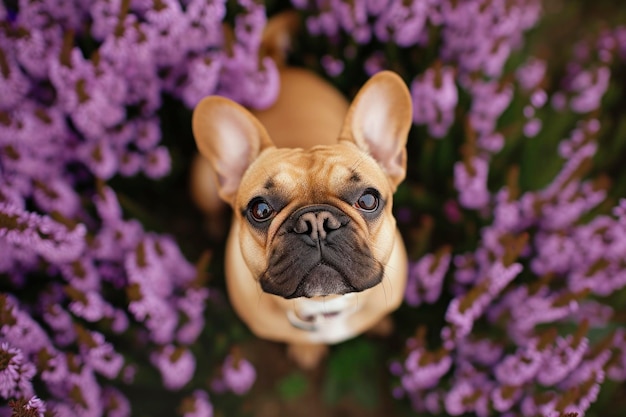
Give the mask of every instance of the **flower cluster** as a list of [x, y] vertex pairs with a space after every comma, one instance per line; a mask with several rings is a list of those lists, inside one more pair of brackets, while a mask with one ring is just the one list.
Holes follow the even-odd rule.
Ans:
[[[466, 140], [461, 146], [461, 160], [454, 163], [453, 182], [459, 206], [466, 210], [442, 218], [450, 223], [475, 221], [479, 226], [473, 250], [455, 250], [453, 240], [436, 252], [426, 254], [411, 266], [405, 301], [412, 306], [440, 303], [446, 305], [444, 328], [427, 328], [423, 323], [406, 344], [406, 354], [390, 366], [399, 381], [393, 395], [408, 398], [416, 411], [434, 414], [492, 416], [583, 416], [595, 401], [605, 380], [624, 382], [623, 368], [625, 347], [622, 329], [611, 331], [620, 325], [612, 299], [626, 290], [626, 219], [626, 200], [612, 197], [607, 176], [592, 174], [602, 129], [601, 104], [610, 84], [611, 69], [626, 64], [626, 54], [619, 46], [626, 30], [622, 27], [600, 33], [595, 40], [576, 45], [574, 59], [566, 65], [565, 76], [551, 93], [545, 89], [549, 62], [532, 56], [511, 75], [480, 69], [482, 77], [463, 78], [463, 62], [450, 63], [444, 53], [431, 69], [457, 71], [457, 83], [467, 90], [471, 100], [466, 110], [455, 107], [456, 114], [467, 111], [462, 123]], [[525, 120], [517, 129], [523, 141], [552, 140], [559, 164], [551, 181], [534, 188], [521, 188], [524, 166], [510, 166], [504, 182], [490, 178], [490, 166], [507, 145], [500, 122], [516, 96], [521, 113], [516, 120]], [[577, 120], [560, 141], [540, 136], [543, 115], [565, 118], [573, 114]], [[434, 81], [427, 71], [414, 83], [419, 91], [430, 88], [429, 98], [438, 99], [436, 90], [444, 80]], [[428, 131], [434, 138], [446, 137], [433, 131], [435, 124], [428, 124]], [[499, 189], [489, 184], [503, 184]]]
[[[186, 260], [172, 236], [150, 232], [138, 221], [127, 216], [110, 180], [141, 174], [156, 180], [171, 172], [170, 152], [163, 144], [159, 111], [167, 94], [191, 108], [205, 95], [222, 94], [254, 108], [270, 105], [278, 91], [277, 68], [270, 59], [259, 60], [260, 39], [266, 20], [265, 8], [257, 2], [242, 0], [232, 26], [235, 37], [223, 28], [228, 17], [224, 0], [114, 0], [66, 2], [22, 0], [0, 4], [0, 253], [0, 399], [12, 401], [14, 415], [42, 415], [43, 411], [60, 416], [130, 415], [130, 404], [117, 385], [132, 382], [143, 352], [149, 353], [150, 362], [161, 374], [164, 388], [178, 391], [192, 379], [197, 366], [191, 350], [205, 324], [205, 311], [209, 292], [195, 266]], [[211, 415], [208, 397], [197, 394], [195, 415]], [[129, 342], [138, 349], [135, 356], [122, 345]]]

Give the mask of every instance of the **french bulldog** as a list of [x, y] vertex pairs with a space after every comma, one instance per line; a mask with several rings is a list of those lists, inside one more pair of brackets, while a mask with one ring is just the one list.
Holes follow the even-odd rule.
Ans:
[[392, 195], [405, 176], [407, 155], [405, 146], [412, 121], [412, 102], [407, 88], [400, 76], [388, 71], [379, 72], [364, 84], [350, 105], [330, 84], [310, 71], [286, 66], [280, 70], [281, 88], [277, 101], [267, 110], [252, 112], [225, 97], [207, 96], [195, 108], [192, 119], [193, 133], [201, 156], [193, 163], [192, 190], [196, 201], [211, 214], [217, 213], [215, 193], [232, 208], [232, 222], [226, 248], [225, 271], [228, 296], [236, 313], [258, 337], [288, 343], [288, 354], [303, 368], [315, 368], [331, 344], [342, 342], [383, 323], [402, 301], [407, 277], [407, 255], [392, 212]]

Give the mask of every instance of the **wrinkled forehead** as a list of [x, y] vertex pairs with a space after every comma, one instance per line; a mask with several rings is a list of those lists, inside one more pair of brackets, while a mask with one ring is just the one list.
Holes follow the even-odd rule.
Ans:
[[243, 178], [242, 186], [246, 188], [243, 192], [249, 197], [253, 194], [260, 194], [279, 190], [288, 197], [300, 196], [315, 199], [315, 194], [320, 193], [325, 196], [342, 194], [347, 189], [358, 187], [374, 187], [384, 194], [388, 193], [388, 180], [374, 159], [354, 147], [336, 145], [315, 147], [307, 150], [297, 149], [274, 149], [261, 155], [250, 167]]

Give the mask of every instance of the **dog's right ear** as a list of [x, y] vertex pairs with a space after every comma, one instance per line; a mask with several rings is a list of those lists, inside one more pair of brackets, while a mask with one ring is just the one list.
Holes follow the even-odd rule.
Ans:
[[196, 107], [193, 113], [192, 122], [193, 133], [198, 148], [203, 157], [209, 161], [215, 173], [220, 197], [232, 206], [241, 180], [248, 167], [264, 149], [274, 146], [266, 130], [254, 115], [240, 105], [227, 98], [216, 96], [210, 96], [203, 99]]

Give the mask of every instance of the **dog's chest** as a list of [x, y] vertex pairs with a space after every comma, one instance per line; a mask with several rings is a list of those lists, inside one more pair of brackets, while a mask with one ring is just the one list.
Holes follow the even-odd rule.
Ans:
[[287, 318], [293, 327], [308, 332], [310, 342], [331, 344], [341, 342], [354, 336], [355, 331], [350, 324], [350, 318], [359, 310], [358, 297], [354, 292], [329, 299], [313, 299], [301, 298], [296, 300], [293, 309], [287, 310]]

